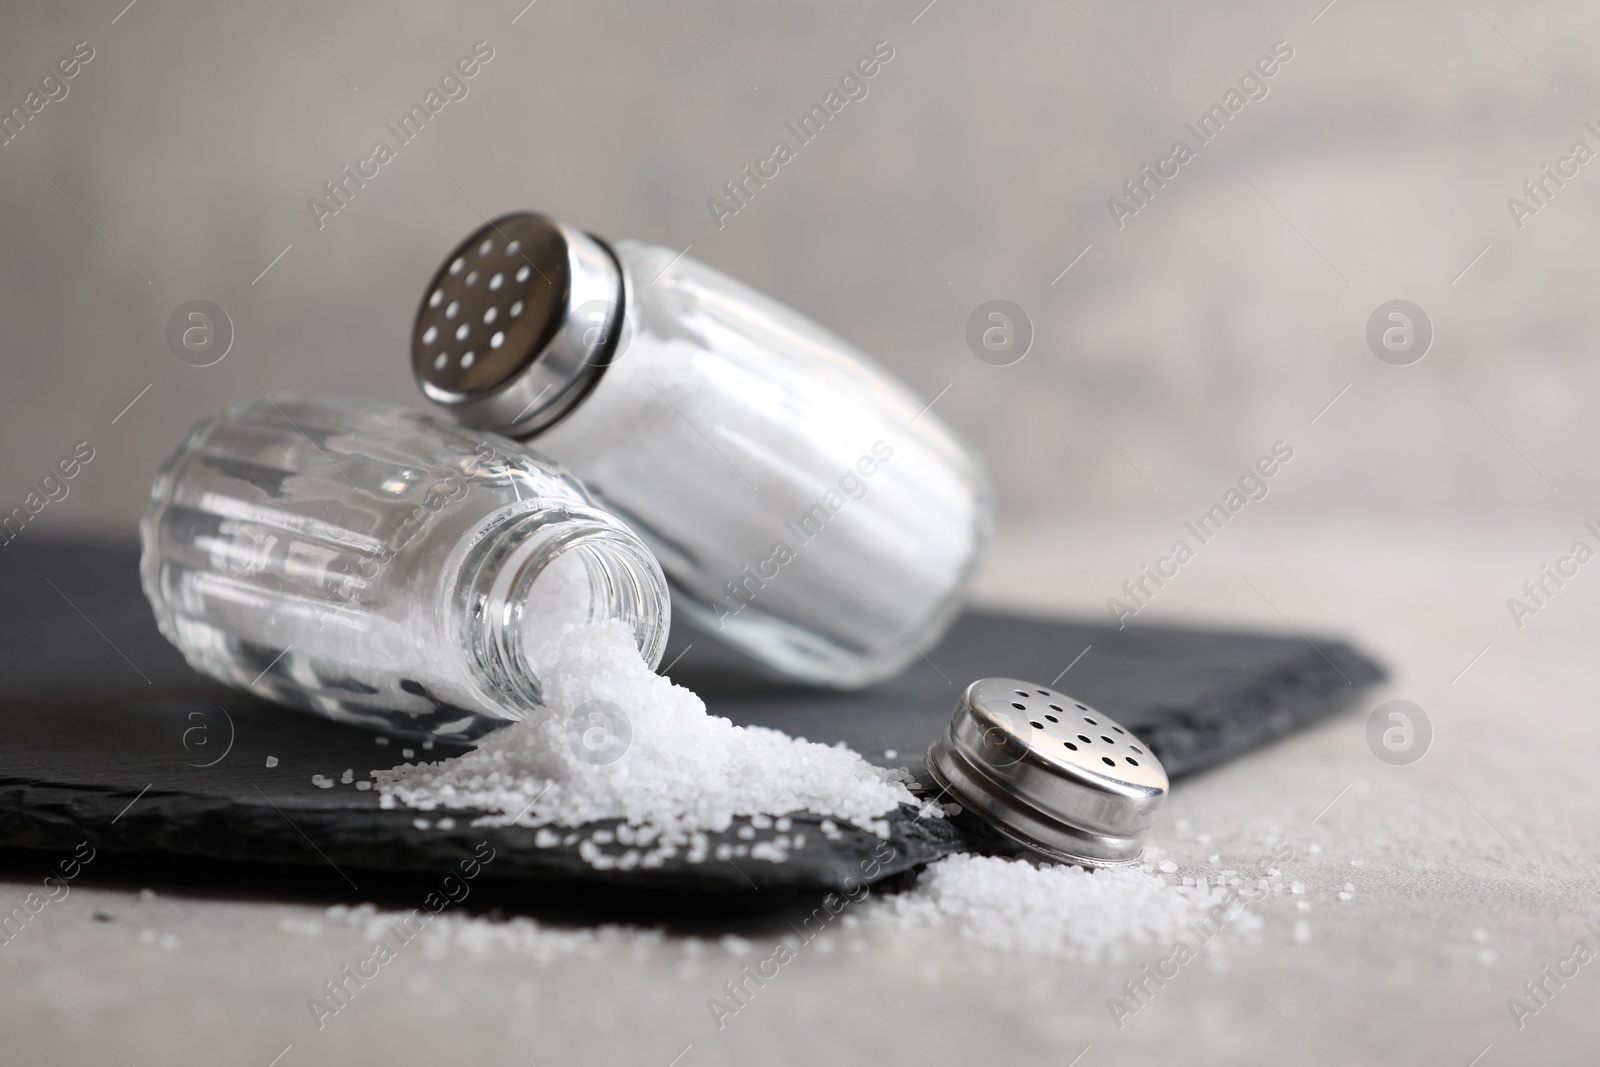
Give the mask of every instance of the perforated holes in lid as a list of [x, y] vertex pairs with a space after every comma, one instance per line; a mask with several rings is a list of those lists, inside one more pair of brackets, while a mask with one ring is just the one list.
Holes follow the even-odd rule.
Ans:
[[[990, 678], [976, 681], [963, 693], [948, 728], [928, 750], [927, 765], [936, 780], [964, 806], [1019, 843], [1053, 858], [1086, 866], [1122, 866], [1139, 860], [1143, 834], [1150, 828], [1168, 790], [1168, 779], [1159, 762], [1139, 740], [1104, 713], [1062, 694], [1018, 679]], [[1076, 733], [1089, 718], [1096, 726], [1094, 735]], [[1068, 706], [1085, 714], [1070, 718], [1057, 712]]]

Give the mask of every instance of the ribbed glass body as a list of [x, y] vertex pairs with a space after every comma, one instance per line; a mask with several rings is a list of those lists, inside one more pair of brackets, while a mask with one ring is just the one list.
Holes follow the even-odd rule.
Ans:
[[625, 520], [655, 552], [669, 580], [678, 613], [784, 674], [827, 686], [856, 687], [895, 675], [939, 637], [956, 612], [992, 524], [992, 497], [980, 458], [916, 395], [849, 345], [799, 314], [672, 249], [623, 240], [613, 247], [629, 276], [626, 320], [615, 357], [589, 395], [561, 420], [530, 442], [574, 471], [606, 507]]
[[617, 617], [632, 626], [646, 662], [659, 663], [671, 616], [665, 579], [649, 550], [624, 523], [596, 506], [581, 484], [555, 464], [516, 442], [389, 406], [353, 400], [284, 396], [249, 400], [199, 424], [159, 473], [141, 526], [143, 586], [163, 633], [197, 670], [264, 698], [400, 733], [470, 739], [539, 705], [538, 663], [568, 625]]

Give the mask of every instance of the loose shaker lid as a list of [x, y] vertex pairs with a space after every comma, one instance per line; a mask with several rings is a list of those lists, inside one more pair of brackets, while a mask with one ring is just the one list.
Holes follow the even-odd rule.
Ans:
[[1057, 691], [1016, 679], [987, 677], [970, 685], [959, 701], [949, 726], [927, 751], [928, 771], [955, 799], [1019, 843], [1054, 858], [1087, 866], [1117, 866], [1136, 862], [1142, 853], [1141, 841], [1169, 790], [1166, 772], [1144, 743], [1104, 713]]
[[626, 286], [624, 272], [612, 252], [601, 241], [537, 213], [509, 214], [484, 224], [451, 252], [432, 279], [419, 306], [412, 333], [412, 367], [422, 392], [465, 424], [519, 438], [528, 437], [556, 422], [584, 397], [617, 352]]

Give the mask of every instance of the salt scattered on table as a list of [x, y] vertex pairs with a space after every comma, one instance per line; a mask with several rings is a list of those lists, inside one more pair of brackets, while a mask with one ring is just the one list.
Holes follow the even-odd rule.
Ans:
[[[1176, 939], [1195, 940], [1190, 925], [1229, 900], [1229, 893], [1219, 887], [1170, 885], [1164, 879], [1130, 868], [1091, 870], [1069, 865], [1036, 865], [1028, 861], [958, 853], [931, 864], [911, 891], [877, 901], [871, 918], [896, 930], [945, 928], [982, 945], [1004, 951], [1033, 951], [1084, 963], [1126, 958], [1128, 951], [1145, 945], [1170, 949]], [[1236, 912], [1226, 929], [1253, 932], [1262, 929], [1262, 919], [1245, 908]]]

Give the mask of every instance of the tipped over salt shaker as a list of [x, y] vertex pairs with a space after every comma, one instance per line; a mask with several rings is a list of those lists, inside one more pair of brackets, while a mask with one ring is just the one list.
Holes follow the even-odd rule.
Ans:
[[676, 613], [780, 674], [816, 684], [852, 689], [896, 675], [941, 635], [958, 610], [992, 526], [992, 497], [982, 461], [919, 397], [852, 347], [807, 318], [672, 249], [625, 240], [610, 244], [537, 214], [519, 213], [487, 223], [452, 252], [426, 289], [412, 332], [412, 367], [423, 393], [464, 423], [524, 440], [570, 469], [651, 547], [668, 578]]
[[365, 400], [263, 395], [197, 424], [157, 476], [141, 526], [141, 580], [161, 630], [196, 670], [264, 698], [388, 732], [469, 740], [530, 713], [542, 703], [540, 662], [553, 662], [558, 641], [575, 626], [616, 620], [630, 627], [642, 659], [653, 668], [664, 650], [671, 615], [665, 579], [650, 551], [627, 526], [600, 508], [570, 474], [513, 441]]

